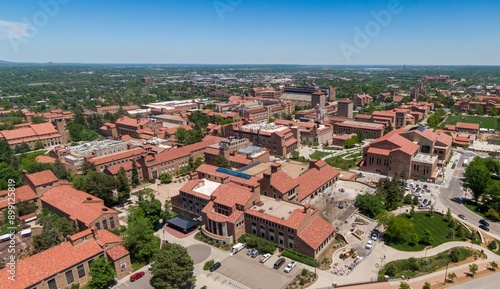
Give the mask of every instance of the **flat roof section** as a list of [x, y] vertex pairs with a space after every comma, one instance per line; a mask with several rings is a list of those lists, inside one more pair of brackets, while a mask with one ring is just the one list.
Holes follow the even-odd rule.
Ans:
[[[281, 163], [281, 171], [286, 172], [291, 178], [296, 178], [302, 173], [308, 169], [309, 164], [301, 162], [289, 161], [291, 162], [287, 162]], [[261, 163], [242, 172], [246, 174], [252, 175], [256, 177], [262, 178], [264, 172], [271, 172], [271, 165], [275, 162], [268, 162], [266, 163]]]
[[287, 220], [294, 210], [298, 209], [303, 210], [302, 206], [283, 201], [278, 201], [273, 198], [268, 197], [264, 196], [261, 196], [261, 202], [263, 202], [263, 206], [256, 206], [258, 205], [252, 207], [253, 210], [263, 212], [264, 214], [272, 216], [280, 219]]
[[417, 162], [424, 163], [433, 164], [438, 157], [437, 155], [430, 155], [418, 153], [412, 160]]
[[211, 196], [211, 195], [221, 184], [219, 183], [204, 179], [203, 178], [203, 182], [201, 182], [192, 190], [195, 192], [197, 192], [204, 195]]

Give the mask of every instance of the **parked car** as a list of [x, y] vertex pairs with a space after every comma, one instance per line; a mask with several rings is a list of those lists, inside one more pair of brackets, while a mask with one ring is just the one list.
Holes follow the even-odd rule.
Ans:
[[374, 232], [371, 234], [371, 238], [373, 241], [377, 241], [378, 237], [378, 234]]
[[252, 255], [254, 251], [255, 251], [257, 250], [253, 248], [249, 248], [247, 252], [247, 256], [251, 256]]
[[258, 250], [254, 249], [254, 250], [251, 255], [252, 259], [253, 258], [257, 257], [260, 253]]
[[484, 219], [482, 219], [478, 222], [481, 224], [487, 227], [489, 227], [489, 223]]
[[144, 271], [140, 271], [135, 273], [130, 276], [130, 281], [133, 282], [139, 279], [145, 275], [145, 272]]
[[484, 225], [479, 225], [479, 229], [480, 228], [488, 232], [489, 232], [489, 227], [488, 227]]
[[261, 263], [265, 263], [269, 258], [270, 260], [271, 254], [267, 253], [265, 254], [261, 257], [259, 261]]
[[339, 204], [338, 207], [339, 209], [343, 209], [345, 207], [341, 204]]
[[297, 261], [292, 261], [285, 267], [284, 271], [285, 273], [289, 273], [295, 268], [297, 263], [295, 262]]
[[466, 216], [462, 214], [458, 214], [458, 217], [464, 220], [467, 220]]
[[365, 246], [366, 249], [371, 249], [373, 246], [373, 240], [368, 240], [368, 241]]
[[423, 202], [424, 206], [426, 203], [427, 205], [428, 199], [424, 199]]
[[219, 262], [217, 262], [215, 263], [211, 266], [209, 270], [210, 272], [214, 272], [216, 270], [221, 267], [221, 263]]
[[280, 258], [274, 263], [273, 268], [275, 269], [279, 269], [286, 261], [286, 259], [284, 258]]

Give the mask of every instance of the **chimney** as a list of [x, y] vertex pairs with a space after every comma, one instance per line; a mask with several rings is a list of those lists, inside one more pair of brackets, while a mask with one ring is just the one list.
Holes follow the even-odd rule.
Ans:
[[316, 167], [316, 162], [319, 160], [314, 159], [310, 159], [309, 162], [309, 168], [311, 169]]
[[304, 207], [304, 213], [307, 214], [308, 214], [308, 212], [311, 206], [310, 204], [306, 204]]
[[27, 174], [27, 170], [22, 170], [22, 174], [25, 175]]
[[279, 163], [273, 163], [271, 166], [271, 174], [278, 172], [281, 170], [281, 164]]
[[99, 235], [97, 230], [95, 226], [92, 226], [91, 229], [92, 234], [94, 239], [97, 241], [99, 240]]

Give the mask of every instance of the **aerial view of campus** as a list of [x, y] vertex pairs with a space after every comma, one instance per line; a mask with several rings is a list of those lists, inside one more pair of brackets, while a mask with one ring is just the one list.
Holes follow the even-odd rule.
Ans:
[[498, 32], [500, 1], [432, 0], [234, 0], [134, 1], [5, 0], [0, 2], [0, 289], [442, 289], [498, 289], [500, 254], [500, 61]]

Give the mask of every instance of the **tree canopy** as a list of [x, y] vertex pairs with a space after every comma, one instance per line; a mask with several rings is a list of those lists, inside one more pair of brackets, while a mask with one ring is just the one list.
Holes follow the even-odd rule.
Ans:
[[194, 263], [192, 259], [185, 248], [178, 244], [168, 243], [163, 245], [163, 246], [156, 256], [155, 261], [152, 271], [151, 283], [155, 289], [173, 289], [184, 288], [188, 283], [195, 284], [196, 278], [194, 275]]

